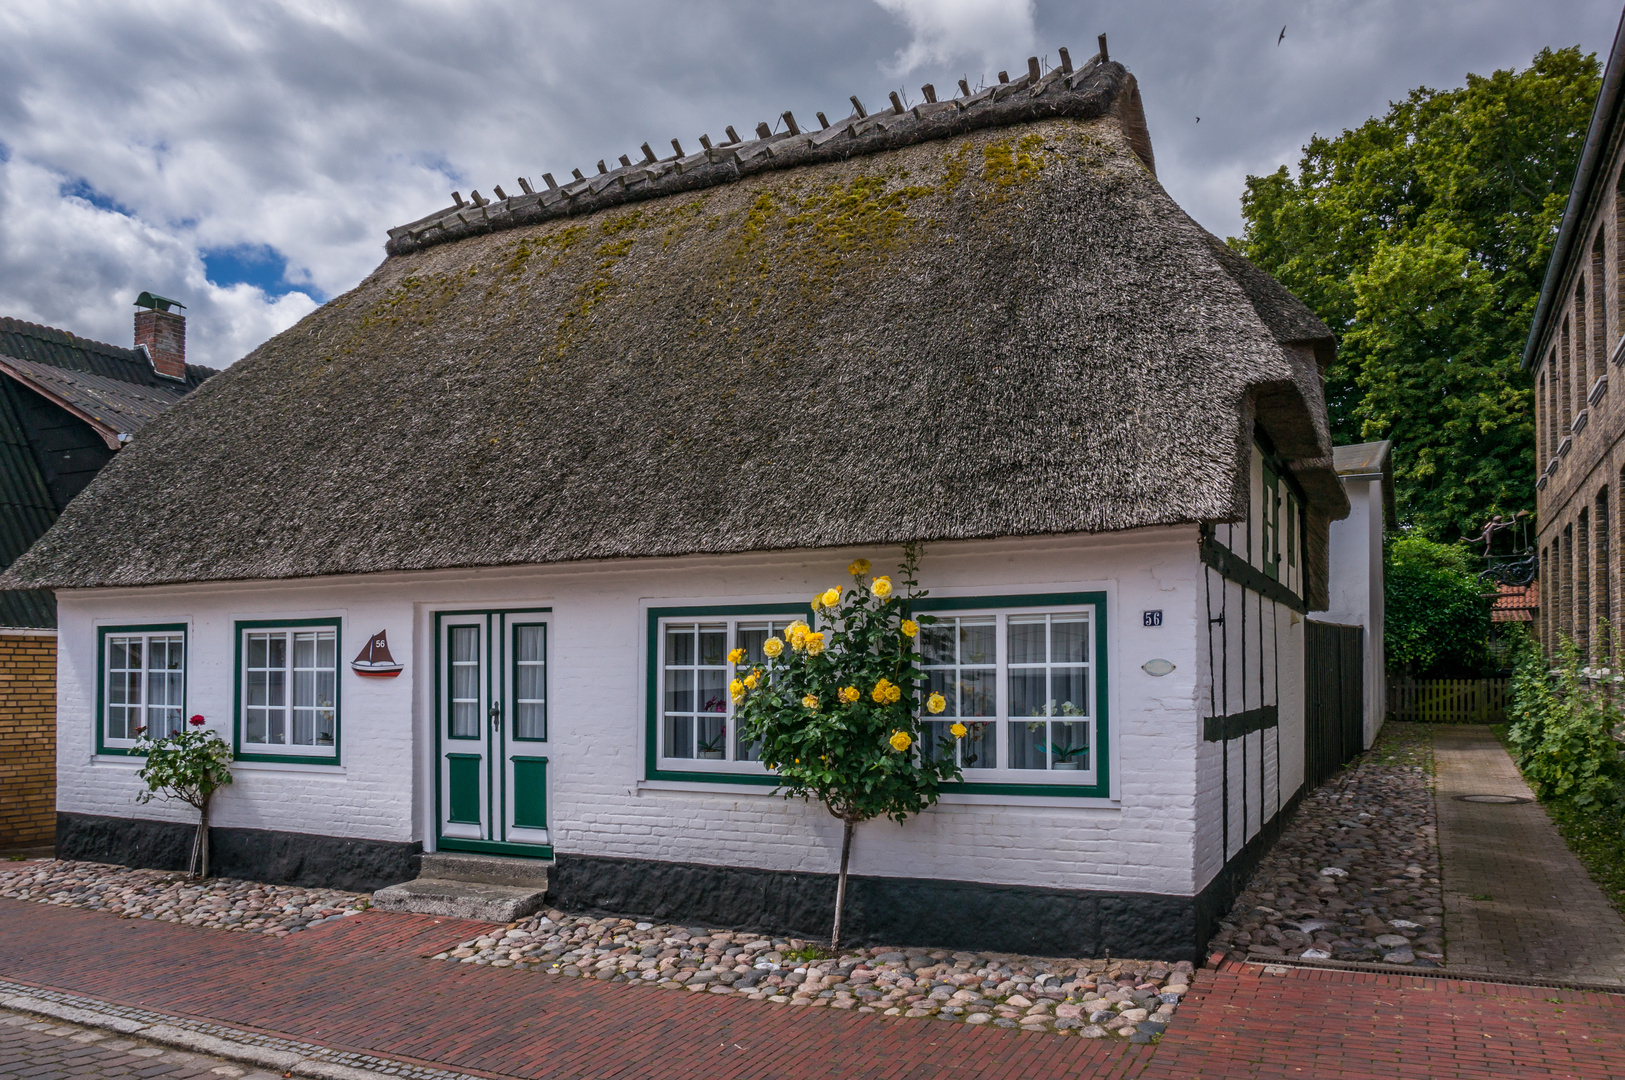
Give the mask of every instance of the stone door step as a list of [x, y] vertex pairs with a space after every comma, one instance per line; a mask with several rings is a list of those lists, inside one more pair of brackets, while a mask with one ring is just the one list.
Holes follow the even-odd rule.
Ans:
[[[380, 909], [471, 919], [502, 923], [511, 922], [532, 914], [544, 906], [546, 894], [545, 879], [541, 889], [531, 885], [508, 885], [460, 880], [421, 877], [378, 890], [373, 895], [374, 906]], [[425, 856], [426, 869], [429, 856]]]
[[435, 852], [422, 854], [420, 877], [448, 881], [459, 881], [530, 888], [545, 891], [548, 883], [547, 873], [552, 864], [549, 860], [449, 852]]

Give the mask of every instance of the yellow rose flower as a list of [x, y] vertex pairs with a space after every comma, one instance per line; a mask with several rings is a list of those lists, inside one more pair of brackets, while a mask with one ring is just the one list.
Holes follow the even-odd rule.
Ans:
[[791, 624], [786, 628], [785, 636], [793, 650], [800, 651], [805, 647], [805, 639], [810, 629], [805, 623], [798, 621]]
[[802, 703], [807, 709], [815, 710], [818, 708], [819, 700], [817, 696], [809, 693], [802, 698]]
[[901, 687], [894, 684], [888, 688], [887, 699], [887, 703], [897, 703], [900, 699], [902, 695]]
[[741, 663], [746, 659], [747, 653], [746, 649], [742, 648], [736, 648], [728, 654], [728, 662], [736, 665]]
[[848, 568], [848, 573], [855, 577], [860, 577], [868, 573], [872, 565], [869, 560], [860, 558], [851, 563]]
[[805, 635], [804, 644], [807, 652], [812, 656], [820, 655], [824, 649], [825, 637], [824, 632], [810, 632]]
[[849, 686], [839, 690], [837, 696], [840, 701], [846, 703], [853, 703], [859, 700], [861, 693], [855, 686]]
[[899, 730], [893, 733], [889, 740], [890, 745], [898, 752], [904, 752], [908, 750], [912, 744], [912, 737], [906, 732]]
[[900, 699], [902, 689], [883, 677], [876, 685], [871, 693], [873, 700], [881, 704], [894, 703]]
[[763, 643], [763, 651], [766, 656], [770, 658], [775, 658], [781, 654], [785, 643], [777, 637], [770, 637]]
[[814, 611], [818, 611], [823, 605], [823, 593], [815, 594], [810, 602], [810, 606]]
[[892, 593], [892, 585], [888, 576], [879, 576], [874, 579], [870, 586], [871, 592], [877, 597], [884, 599]]
[[757, 674], [753, 672], [745, 677], [742, 684], [747, 688], [752, 689], [756, 688], [759, 682], [759, 678]]
[[919, 627], [915, 621], [906, 619], [902, 621], [900, 628], [904, 636], [912, 638], [917, 635]]
[[735, 679], [730, 682], [729, 687], [730, 694], [734, 703], [739, 704], [744, 699], [746, 690], [744, 682], [738, 679]]
[[952, 735], [957, 739], [962, 739], [968, 734], [968, 730], [964, 724], [956, 722], [949, 730]]
[[944, 696], [940, 693], [932, 693], [927, 700], [926, 704], [929, 712], [933, 714], [939, 714], [943, 712], [946, 706], [946, 701]]
[[824, 607], [833, 607], [839, 604], [841, 597], [841, 590], [837, 588], [830, 588], [823, 593], [820, 598]]

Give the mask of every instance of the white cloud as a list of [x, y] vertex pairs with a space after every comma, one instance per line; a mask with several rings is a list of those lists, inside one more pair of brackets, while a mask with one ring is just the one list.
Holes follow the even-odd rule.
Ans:
[[162, 4], [110, 0], [0, 3], [0, 312], [126, 344], [134, 295], [147, 288], [188, 303], [190, 354], [197, 361], [224, 366], [313, 307], [300, 288], [328, 297], [352, 287], [382, 259], [386, 229], [447, 204], [449, 192], [571, 170], [667, 141], [775, 121], [780, 113], [845, 115], [847, 95], [883, 100], [888, 79], [976, 83], [1067, 44], [1076, 63], [1092, 54], [1097, 33], [1109, 32], [1112, 54], [1139, 77], [1163, 183], [1195, 217], [1221, 236], [1238, 230], [1242, 178], [1293, 162], [1308, 136], [1356, 124], [1417, 84], [1459, 86], [1466, 72], [1523, 64], [1544, 44], [1606, 50], [1619, 14], [1615, 0], [1546, 0], [1536, 20], [1524, 0], [1160, 0], [830, 0], [818, 5], [752, 0], [597, 0], [593, 5], [517, 5], [496, 0], [289, 0], [167, 0]]
[[1021, 64], [1034, 45], [1033, 0], [874, 0], [882, 8], [904, 21], [912, 36], [908, 44], [897, 52], [888, 69], [893, 76], [913, 72], [928, 64], [949, 65], [966, 58], [975, 58], [986, 68], [1001, 68]]

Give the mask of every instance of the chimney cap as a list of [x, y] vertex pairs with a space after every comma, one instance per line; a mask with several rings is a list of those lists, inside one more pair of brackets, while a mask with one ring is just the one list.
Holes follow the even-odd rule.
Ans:
[[185, 305], [173, 300], [144, 290], [136, 299], [135, 306], [166, 312], [172, 307], [184, 309]]

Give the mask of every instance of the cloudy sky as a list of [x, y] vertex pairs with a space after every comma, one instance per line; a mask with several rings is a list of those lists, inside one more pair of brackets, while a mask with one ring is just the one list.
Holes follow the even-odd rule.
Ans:
[[1620, 16], [1619, 0], [684, 0], [508, 1], [184, 0], [0, 0], [0, 313], [128, 345], [132, 298], [146, 288], [188, 304], [190, 359], [222, 367], [360, 279], [381, 260], [385, 230], [449, 203], [449, 192], [593, 166], [594, 161], [733, 125], [743, 131], [786, 110], [846, 115], [848, 94], [883, 102], [888, 90], [988, 79], [1065, 45], [1081, 63], [1100, 32], [1141, 83], [1162, 183], [1195, 218], [1222, 236], [1237, 233], [1243, 177], [1295, 162], [1306, 139], [1355, 125], [1416, 85], [1459, 86], [1465, 73], [1525, 65], [1540, 47], [1575, 45], [1606, 55]]

